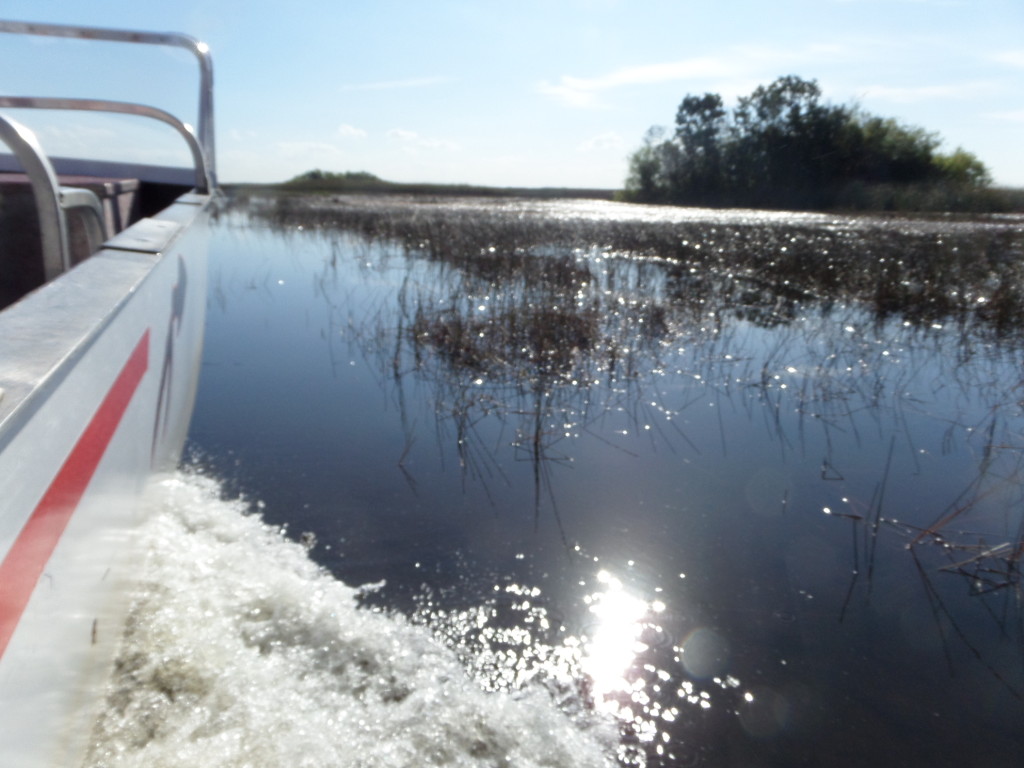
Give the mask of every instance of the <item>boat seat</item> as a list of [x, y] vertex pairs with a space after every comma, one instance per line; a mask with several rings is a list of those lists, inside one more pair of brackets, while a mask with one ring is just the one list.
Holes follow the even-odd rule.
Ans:
[[[105, 240], [129, 226], [138, 216], [138, 199], [139, 181], [135, 179], [114, 179], [84, 176], [60, 176], [61, 205], [66, 215], [71, 264], [79, 263], [94, 253]], [[45, 282], [41, 240], [36, 208], [30, 183], [27, 174], [0, 173], [0, 308], [9, 305]]]

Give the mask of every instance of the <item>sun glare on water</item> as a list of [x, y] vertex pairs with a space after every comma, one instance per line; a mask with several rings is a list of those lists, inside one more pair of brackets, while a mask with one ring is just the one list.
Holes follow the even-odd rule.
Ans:
[[585, 598], [591, 613], [599, 620], [591, 636], [586, 639], [582, 668], [592, 681], [597, 706], [613, 711], [619, 710], [615, 694], [632, 692], [633, 685], [627, 678], [627, 673], [635, 662], [637, 655], [648, 649], [640, 639], [643, 628], [643, 619], [653, 609], [645, 601], [631, 594], [617, 577], [605, 570], [600, 570], [596, 578], [603, 588]]

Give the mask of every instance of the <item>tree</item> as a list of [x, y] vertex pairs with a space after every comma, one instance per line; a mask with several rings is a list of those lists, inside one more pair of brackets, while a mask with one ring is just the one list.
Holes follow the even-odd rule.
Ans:
[[870, 182], [908, 183], [932, 180], [939, 173], [933, 164], [934, 152], [941, 142], [936, 134], [927, 132], [922, 129], [904, 126], [892, 119], [864, 116], [859, 122], [861, 141], [857, 178]]
[[821, 91], [816, 81], [810, 81], [791, 75], [779, 78], [768, 86], [760, 86], [749, 96], [740, 99], [733, 120], [734, 163], [733, 171], [738, 187], [745, 191], [745, 203], [754, 205], [779, 204], [795, 207], [807, 207], [834, 185], [848, 161], [843, 152], [843, 135], [850, 121], [850, 110], [821, 103]]
[[645, 136], [643, 145], [629, 158], [629, 174], [626, 184], [626, 188], [633, 191], [634, 198], [648, 202], [670, 202], [669, 185], [665, 176], [666, 162], [663, 156], [665, 149], [661, 140], [664, 134], [664, 128], [656, 126], [650, 128]]
[[992, 182], [991, 176], [986, 166], [973, 154], [958, 147], [954, 152], [948, 155], [936, 155], [933, 160], [943, 178], [956, 183], [980, 187], [988, 187]]
[[803, 208], [828, 207], [849, 196], [847, 190], [873, 185], [953, 184], [979, 188], [990, 182], [987, 168], [973, 155], [960, 149], [946, 156], [936, 153], [942, 141], [935, 133], [864, 113], [856, 107], [825, 104], [818, 82], [789, 74], [757, 88], [729, 112], [718, 94], [686, 95], [677, 109], [674, 133], [666, 140], [662, 131], [649, 132], [642, 147], [632, 154], [625, 198], [651, 202]]
[[675, 186], [683, 196], [693, 196], [697, 201], [717, 198], [722, 191], [723, 182], [722, 165], [722, 142], [726, 126], [726, 113], [722, 99], [718, 94], [707, 93], [702, 96], [686, 96], [677, 111], [675, 137], [679, 151], [679, 163], [675, 171]]
[[793, 75], [787, 75], [779, 78], [767, 86], [760, 86], [749, 96], [740, 98], [735, 114], [735, 122], [749, 133], [764, 133], [772, 130], [784, 132], [807, 121], [818, 109], [821, 92], [816, 80], [807, 81]]

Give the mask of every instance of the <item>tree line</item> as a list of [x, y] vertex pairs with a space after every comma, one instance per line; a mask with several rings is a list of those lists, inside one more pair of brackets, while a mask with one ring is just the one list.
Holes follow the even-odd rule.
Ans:
[[975, 155], [960, 148], [947, 154], [938, 151], [943, 140], [935, 133], [863, 112], [857, 106], [825, 104], [818, 82], [789, 74], [740, 98], [733, 110], [727, 110], [719, 94], [687, 95], [679, 106], [672, 135], [657, 127], [650, 129], [642, 146], [631, 155], [624, 198], [639, 202], [796, 209], [837, 208], [957, 208], [957, 198], [973, 198], [992, 183], [988, 169]]

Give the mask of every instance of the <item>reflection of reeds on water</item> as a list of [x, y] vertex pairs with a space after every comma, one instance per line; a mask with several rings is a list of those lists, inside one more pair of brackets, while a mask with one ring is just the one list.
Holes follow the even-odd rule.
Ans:
[[[886, 533], [894, 534], [910, 555], [941, 642], [950, 675], [955, 675], [953, 645], [962, 645], [1013, 698], [1024, 702], [1024, 690], [1004, 666], [989, 659], [979, 640], [987, 634], [983, 629], [959, 616], [939, 582], [945, 575], [959, 576], [997, 631], [997, 636], [1010, 641], [1024, 653], [1024, 583], [1021, 566], [1024, 561], [1024, 517], [1019, 510], [1024, 501], [1024, 461], [1020, 446], [995, 443], [997, 419], [991, 419], [982, 451], [983, 457], [977, 474], [930, 526], [913, 525], [883, 511], [884, 488], [892, 461], [891, 445], [883, 478], [865, 514], [828, 512], [851, 522], [853, 535], [853, 573], [838, 619], [843, 622], [859, 586], [863, 586], [866, 600], [870, 599], [880, 536]], [[973, 531], [960, 525], [970, 520], [971, 512], [1003, 488], [1015, 488], [1012, 509], [1006, 510], [1007, 523], [1016, 516], [1017, 524], [1008, 526], [1004, 536]], [[865, 550], [866, 584], [861, 584], [860, 548]], [[1011, 460], [998, 463], [995, 455], [1004, 451]], [[863, 535], [864, 544], [858, 544], [858, 527]]]
[[942, 567], [943, 571], [959, 574], [967, 579], [973, 593], [982, 594], [1004, 589], [1020, 589], [1021, 581], [1021, 562], [1024, 558], [1024, 537], [1014, 542], [1004, 542], [993, 546], [983, 542], [972, 544], [961, 542], [943, 543], [951, 559], [956, 561]]

